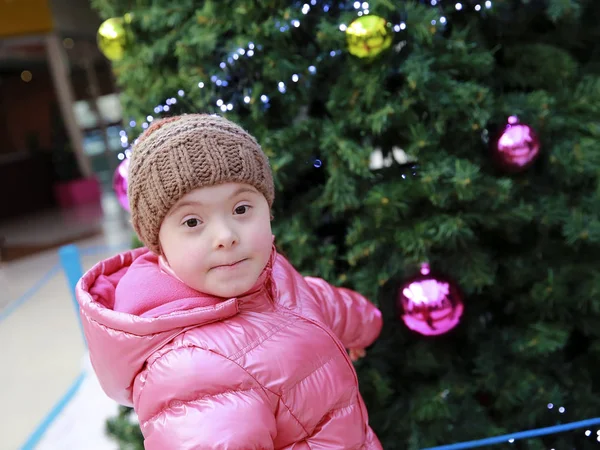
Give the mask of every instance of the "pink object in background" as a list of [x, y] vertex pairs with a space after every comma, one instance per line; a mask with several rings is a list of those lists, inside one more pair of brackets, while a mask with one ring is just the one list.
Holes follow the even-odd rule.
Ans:
[[68, 208], [79, 205], [91, 203], [99, 203], [101, 200], [101, 190], [99, 180], [95, 177], [88, 177], [66, 182], [57, 183], [53, 186], [55, 199], [61, 208]]
[[117, 198], [122, 207], [127, 211], [130, 211], [128, 198], [127, 194], [128, 178], [129, 162], [130, 162], [129, 158], [125, 158], [119, 165], [116, 170], [113, 179], [113, 188], [117, 196]]
[[398, 302], [402, 312], [402, 319], [408, 328], [423, 335], [430, 336], [444, 334], [458, 325], [464, 308], [460, 291], [454, 283], [444, 277], [431, 274], [428, 263], [421, 266], [421, 273], [409, 280], [399, 289]]
[[494, 159], [506, 170], [516, 172], [524, 170], [530, 166], [538, 157], [540, 150], [540, 144], [539, 139], [533, 128], [525, 124], [520, 124], [516, 116], [510, 116], [506, 125], [496, 140], [492, 142], [492, 150]]

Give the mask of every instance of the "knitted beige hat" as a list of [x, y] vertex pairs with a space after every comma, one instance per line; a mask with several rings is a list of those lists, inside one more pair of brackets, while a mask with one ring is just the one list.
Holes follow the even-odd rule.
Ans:
[[133, 226], [141, 241], [154, 253], [160, 254], [159, 231], [163, 219], [179, 199], [196, 188], [230, 182], [246, 183], [253, 186], [264, 195], [271, 208], [274, 198], [274, 186], [268, 159], [255, 139], [240, 127], [230, 121], [216, 115], [190, 114], [155, 121], [139, 138], [133, 149], [130, 160], [128, 184], [128, 195]]

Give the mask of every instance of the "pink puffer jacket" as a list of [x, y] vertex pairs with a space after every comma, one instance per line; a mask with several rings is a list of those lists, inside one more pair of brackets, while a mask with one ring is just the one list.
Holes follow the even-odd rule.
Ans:
[[333, 287], [320, 279], [303, 277], [274, 249], [270, 262], [252, 290], [240, 298], [222, 299], [207, 296], [191, 289], [160, 269], [157, 257], [145, 249], [136, 249], [116, 256], [96, 265], [82, 277], [77, 287], [77, 295], [93, 367], [106, 394], [123, 405], [134, 405], [148, 450], [221, 449], [287, 449], [302, 450], [381, 449], [380, 443], [368, 425], [367, 412], [358, 389], [357, 376], [345, 349], [368, 347], [380, 333], [382, 322], [380, 311], [361, 295], [346, 289]]

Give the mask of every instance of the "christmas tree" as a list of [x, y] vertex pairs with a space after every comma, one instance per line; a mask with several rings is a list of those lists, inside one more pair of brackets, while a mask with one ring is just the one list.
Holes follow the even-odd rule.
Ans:
[[[278, 248], [302, 271], [357, 290], [380, 305], [386, 324], [379, 340], [357, 366], [372, 425], [386, 449], [413, 449], [474, 439], [594, 417], [600, 407], [600, 279], [600, 75], [600, 3], [592, 0], [511, 0], [345, 1], [221, 0], [141, 1], [93, 0], [104, 19], [113, 17], [124, 26], [112, 43], [115, 69], [128, 121], [121, 138], [126, 149], [155, 118], [190, 112], [219, 113], [241, 124], [257, 138], [270, 159], [277, 186], [274, 229]], [[596, 434], [581, 430], [501, 444], [497, 448], [544, 449], [585, 449], [597, 445]], [[139, 442], [141, 436], [123, 412], [109, 427], [125, 448]], [[446, 289], [438, 302], [429, 302], [431, 282]], [[414, 277], [425, 261], [431, 271], [428, 282]]]

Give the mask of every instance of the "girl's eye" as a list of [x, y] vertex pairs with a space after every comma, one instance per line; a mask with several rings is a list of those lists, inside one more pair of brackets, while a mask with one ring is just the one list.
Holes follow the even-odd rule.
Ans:
[[192, 228], [197, 227], [200, 223], [200, 221], [198, 219], [192, 218], [193, 219], [189, 219], [184, 222], [187, 227]]
[[249, 210], [250, 206], [246, 205], [241, 205], [243, 206], [239, 206], [234, 210], [235, 214], [241, 215], [246, 213]]

